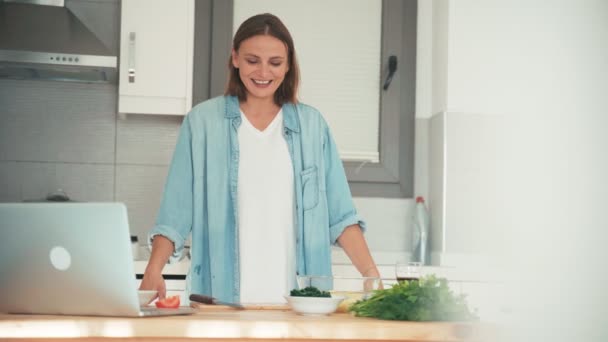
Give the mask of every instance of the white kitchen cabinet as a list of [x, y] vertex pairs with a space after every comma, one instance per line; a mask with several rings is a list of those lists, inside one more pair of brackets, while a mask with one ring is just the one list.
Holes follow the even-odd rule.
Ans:
[[192, 107], [192, 85], [194, 26], [194, 0], [183, 0], [171, 2], [156, 0], [122, 0], [121, 5], [121, 30], [119, 92], [118, 109], [119, 113], [185, 115]]

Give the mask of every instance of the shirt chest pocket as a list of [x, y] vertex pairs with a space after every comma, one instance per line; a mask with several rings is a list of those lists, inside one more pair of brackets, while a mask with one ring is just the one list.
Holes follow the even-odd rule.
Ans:
[[317, 167], [314, 166], [301, 171], [302, 185], [303, 209], [308, 210], [316, 207], [319, 201], [319, 183]]

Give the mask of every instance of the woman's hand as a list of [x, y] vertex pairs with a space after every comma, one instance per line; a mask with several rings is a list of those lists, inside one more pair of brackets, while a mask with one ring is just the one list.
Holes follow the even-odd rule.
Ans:
[[169, 257], [174, 250], [174, 245], [169, 239], [161, 235], [154, 236], [152, 247], [152, 252], [141, 283], [139, 290], [156, 290], [158, 295], [154, 298], [164, 299], [166, 295], [166, 285], [163, 277], [162, 276], [162, 270]]
[[364, 290], [367, 291], [378, 289], [384, 289], [383, 285], [381, 277], [380, 279], [380, 274], [376, 266], [374, 264], [374, 266], [363, 272], [362, 275], [364, 277], [371, 277], [378, 278], [377, 288], [374, 287], [374, 285], [375, 279], [366, 279], [364, 282]]
[[[380, 274], [372, 257], [359, 225], [355, 224], [347, 227], [338, 238], [338, 242], [359, 272], [364, 277], [375, 277], [380, 278]], [[366, 291], [373, 289], [373, 279], [367, 279], [364, 285]], [[378, 286], [379, 290], [383, 288], [383, 285], [380, 279]]]
[[153, 290], [157, 291], [157, 295], [151, 300], [158, 298], [160, 300], [164, 299], [166, 295], [166, 285], [161, 273], [159, 272], [154, 272], [146, 270], [139, 288], [141, 290]]

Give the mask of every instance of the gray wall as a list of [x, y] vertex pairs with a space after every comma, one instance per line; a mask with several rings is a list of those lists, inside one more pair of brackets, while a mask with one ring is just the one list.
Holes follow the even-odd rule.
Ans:
[[130, 115], [122, 119], [117, 117], [117, 87], [113, 85], [96, 85], [56, 82], [0, 80], [0, 201], [6, 202], [39, 199], [61, 187], [75, 201], [124, 201], [128, 206], [132, 231], [143, 240], [146, 230], [153, 224], [167, 170], [182, 117], [156, 116], [146, 115], [140, 116]]

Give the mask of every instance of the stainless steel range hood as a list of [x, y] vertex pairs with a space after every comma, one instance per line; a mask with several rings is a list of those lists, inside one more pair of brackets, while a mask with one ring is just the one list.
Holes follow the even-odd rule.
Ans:
[[0, 78], [23, 79], [34, 79], [99, 83], [116, 83], [117, 57], [112, 55], [107, 47], [65, 6], [63, 0], [36, 0], [32, 1], [4, 0], [0, 5]]

